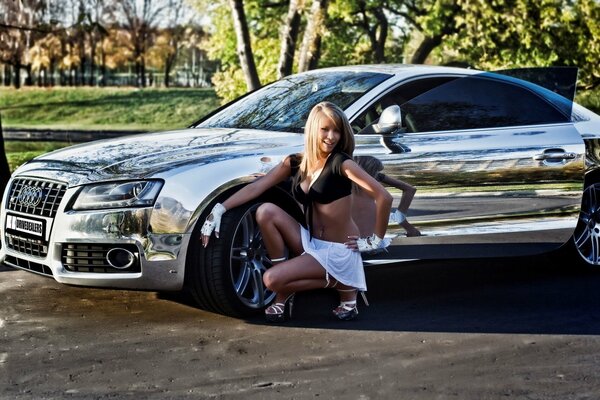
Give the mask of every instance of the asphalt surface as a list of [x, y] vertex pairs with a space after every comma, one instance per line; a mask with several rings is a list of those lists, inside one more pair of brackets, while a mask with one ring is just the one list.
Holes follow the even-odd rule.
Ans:
[[476, 260], [429, 263], [420, 262], [367, 271], [370, 307], [361, 306], [358, 321], [338, 322], [330, 314], [336, 300], [334, 292], [323, 290], [299, 294], [296, 303], [294, 320], [280, 326], [266, 325], [260, 316], [245, 321], [198, 310], [182, 295], [69, 287], [26, 272], [0, 267], [0, 399], [246, 399], [337, 398], [360, 399], [598, 399], [600, 394], [600, 270], [582, 270], [550, 257], [483, 261]]

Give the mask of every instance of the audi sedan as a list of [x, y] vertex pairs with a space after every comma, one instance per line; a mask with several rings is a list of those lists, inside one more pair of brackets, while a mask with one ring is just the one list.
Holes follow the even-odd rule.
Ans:
[[[2, 200], [0, 260], [7, 265], [50, 277], [59, 282], [74, 285], [166, 291], [188, 289], [203, 309], [236, 316], [244, 316], [260, 310], [275, 297], [262, 283], [262, 273], [271, 266], [253, 215], [259, 203], [273, 201], [300, 219], [300, 210], [283, 183], [253, 202], [227, 212], [222, 221], [220, 237], [204, 249], [200, 244], [200, 227], [213, 205], [269, 170], [289, 154], [303, 151], [303, 124], [312, 106], [325, 99], [343, 107], [355, 131], [356, 155], [371, 155], [382, 161], [385, 175], [410, 183], [418, 190], [407, 217], [424, 235], [407, 238], [399, 225], [391, 222], [387, 232], [392, 241], [388, 251], [364, 257], [366, 266], [411, 260], [536, 255], [566, 247], [572, 259], [588, 265], [600, 265], [599, 155], [600, 117], [572, 101], [576, 74], [572, 69], [506, 71], [498, 73], [446, 67], [379, 65], [323, 69], [286, 77], [222, 107], [185, 130], [133, 136], [78, 145], [43, 155], [20, 167], [13, 175]], [[401, 193], [390, 187], [397, 206]]]

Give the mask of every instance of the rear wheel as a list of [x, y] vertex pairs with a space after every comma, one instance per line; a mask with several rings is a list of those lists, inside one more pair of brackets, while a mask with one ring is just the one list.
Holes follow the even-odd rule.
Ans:
[[572, 242], [582, 260], [589, 265], [594, 266], [600, 265], [600, 183], [592, 183], [585, 188], [583, 195], [579, 220], [573, 235]]
[[219, 240], [213, 236], [207, 248], [201, 247], [200, 224], [196, 227], [191, 241], [186, 270], [188, 274], [187, 284], [193, 296], [200, 306], [207, 310], [238, 317], [248, 316], [261, 310], [274, 299], [275, 295], [263, 285], [262, 275], [272, 265], [268, 257], [255, 217], [256, 210], [261, 203], [250, 203], [226, 212], [222, 217]]

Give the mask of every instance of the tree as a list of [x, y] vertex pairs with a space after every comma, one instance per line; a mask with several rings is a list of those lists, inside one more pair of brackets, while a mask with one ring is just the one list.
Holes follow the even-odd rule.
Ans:
[[146, 87], [146, 60], [147, 52], [151, 44], [155, 27], [159, 19], [162, 15], [167, 5], [164, 1], [158, 0], [121, 0], [119, 3], [122, 17], [124, 22], [123, 26], [130, 34], [132, 52], [137, 78], [137, 86], [142, 87]]
[[25, 56], [31, 42], [32, 36], [37, 30], [35, 27], [40, 8], [40, 4], [34, 0], [22, 0], [16, 1], [0, 2], [0, 62], [12, 66], [14, 79], [13, 83], [16, 89], [21, 87], [21, 70], [27, 66]]
[[416, 64], [424, 64], [430, 53], [437, 47], [441, 45], [444, 38], [457, 32], [461, 27], [459, 20], [461, 9], [456, 1], [442, 0], [436, 0], [432, 2], [414, 3], [408, 8], [409, 12], [404, 16], [408, 21], [412, 21], [414, 27], [420, 31], [423, 35], [422, 39], [411, 58], [409, 63]]
[[[78, 19], [78, 23], [84, 35], [88, 37], [89, 65], [89, 85], [95, 85], [96, 68], [96, 53], [99, 47], [98, 45], [108, 34], [106, 19], [108, 15], [112, 15], [115, 5], [108, 0], [82, 0], [80, 4], [80, 14]], [[82, 50], [85, 50], [85, 46], [82, 46]]]
[[600, 3], [596, 0], [498, 0], [494, 2], [466, 0], [457, 0], [457, 4], [460, 8], [460, 16], [456, 23], [459, 29], [444, 41], [444, 48], [458, 54], [458, 58], [483, 69], [493, 69], [529, 66], [576, 66], [580, 68], [580, 88], [591, 88], [600, 85], [600, 75], [597, 62], [600, 57]]
[[301, 9], [303, 4], [303, 0], [290, 0], [288, 8], [288, 12], [282, 29], [281, 38], [281, 48], [277, 70], [279, 79], [292, 73], [294, 58], [301, 20]]
[[253, 55], [249, 31], [244, 8], [243, 0], [229, 0], [237, 41], [237, 52], [242, 70], [245, 78], [248, 91], [252, 91], [258, 89], [261, 85]]
[[4, 144], [2, 123], [1, 112], [0, 115], [0, 193], [4, 193], [4, 189], [5, 189], [7, 185], [11, 175], [6, 155]]
[[327, 14], [328, 0], [313, 0], [307, 20], [307, 24], [304, 33], [302, 44], [300, 50], [298, 65], [298, 71], [301, 72], [316, 68], [320, 59], [321, 49], [321, 42]]

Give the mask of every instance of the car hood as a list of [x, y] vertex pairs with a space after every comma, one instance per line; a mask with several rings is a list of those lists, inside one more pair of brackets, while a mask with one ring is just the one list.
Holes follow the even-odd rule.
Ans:
[[65, 182], [70, 186], [109, 180], [156, 177], [176, 173], [177, 169], [190, 165], [208, 164], [241, 157], [256, 157], [264, 154], [275, 155], [301, 151], [303, 140], [300, 134], [238, 129], [187, 129], [183, 130], [148, 134], [134, 135], [116, 139], [102, 140], [61, 149], [35, 158], [18, 169], [14, 175], [26, 175], [46, 178]]

